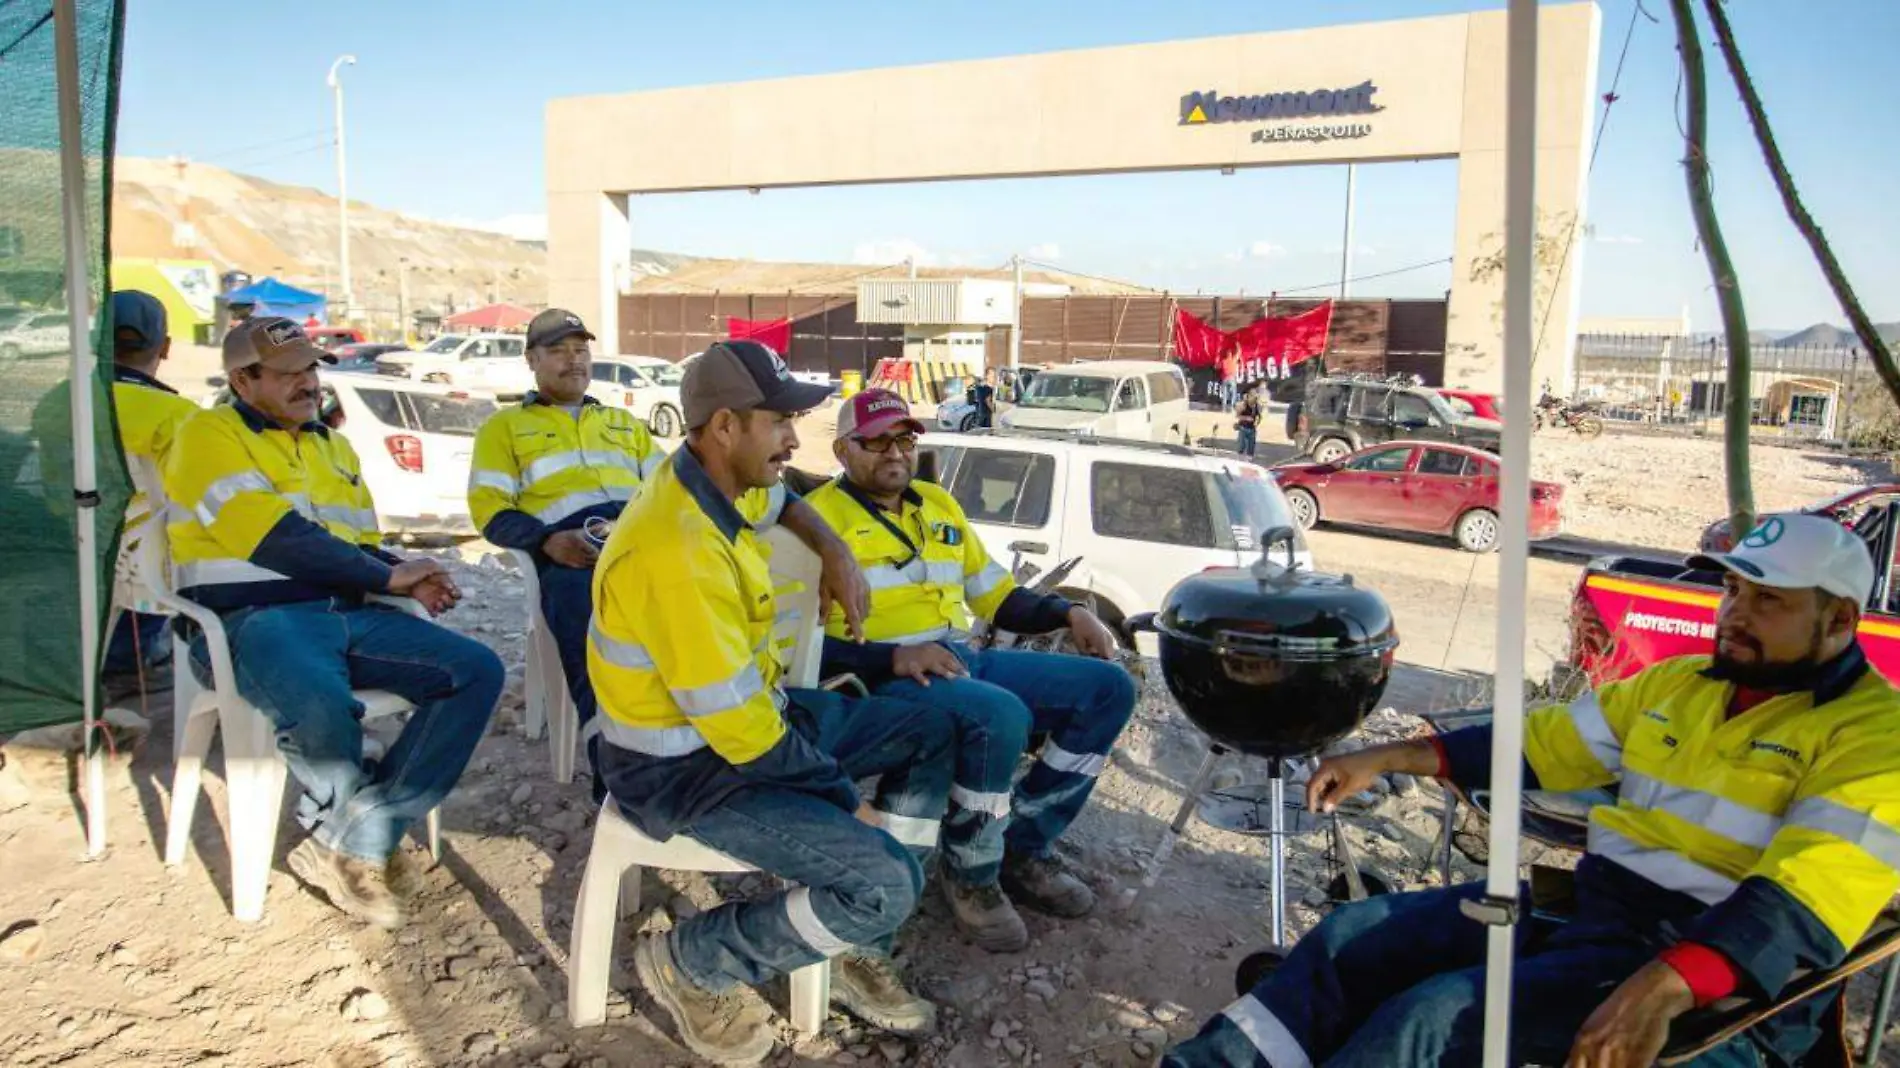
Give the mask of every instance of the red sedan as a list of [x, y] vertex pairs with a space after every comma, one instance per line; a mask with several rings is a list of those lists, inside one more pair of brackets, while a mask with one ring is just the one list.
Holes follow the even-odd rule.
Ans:
[[[1496, 548], [1498, 540], [1498, 459], [1493, 454], [1468, 447], [1435, 443], [1398, 441], [1366, 448], [1328, 464], [1303, 463], [1273, 468], [1295, 517], [1304, 529], [1324, 521], [1451, 536], [1468, 552], [1488, 552]], [[1531, 495], [1531, 538], [1550, 538], [1560, 532], [1562, 485], [1534, 480]]]

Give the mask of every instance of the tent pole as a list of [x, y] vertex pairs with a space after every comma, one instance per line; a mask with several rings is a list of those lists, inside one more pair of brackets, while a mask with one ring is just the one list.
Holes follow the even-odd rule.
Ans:
[[95, 522], [97, 497], [92, 386], [96, 368], [91, 333], [93, 315], [86, 201], [87, 177], [82, 142], [80, 81], [76, 0], [56, 0], [53, 4], [67, 297], [71, 362], [69, 381], [80, 618], [82, 722], [85, 757], [85, 800], [88, 857], [98, 857], [105, 848], [106, 826], [103, 749], [95, 743], [99, 610], [98, 569]]
[[1518, 417], [1506, 420], [1502, 431], [1499, 576], [1488, 867], [1486, 885], [1488, 935], [1483, 1064], [1488, 1068], [1508, 1068], [1513, 954], [1518, 905], [1525, 664], [1524, 630], [1527, 601], [1530, 437], [1531, 381], [1533, 373], [1533, 252], [1538, 16], [1538, 0], [1510, 0], [1507, 16], [1507, 94], [1505, 162], [1504, 405]]

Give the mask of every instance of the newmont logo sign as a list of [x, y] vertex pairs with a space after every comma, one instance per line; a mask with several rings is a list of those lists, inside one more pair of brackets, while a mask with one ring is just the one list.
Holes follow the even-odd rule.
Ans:
[[1224, 96], [1214, 90], [1190, 93], [1181, 98], [1180, 121], [1182, 125], [1192, 125], [1372, 114], [1384, 109], [1371, 99], [1379, 91], [1373, 82], [1368, 80], [1350, 88], [1271, 93], [1249, 96]]

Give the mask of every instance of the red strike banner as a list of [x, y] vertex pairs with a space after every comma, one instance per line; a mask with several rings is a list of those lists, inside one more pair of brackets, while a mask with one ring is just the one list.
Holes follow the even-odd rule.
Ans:
[[782, 356], [787, 353], [791, 342], [791, 321], [784, 318], [772, 320], [751, 320], [728, 317], [728, 338], [732, 340], [751, 340], [759, 342]]
[[1326, 351], [1334, 304], [1329, 300], [1308, 311], [1292, 316], [1262, 318], [1233, 331], [1221, 331], [1181, 308], [1175, 309], [1174, 356], [1190, 368], [1218, 366], [1222, 380], [1246, 382], [1287, 377], [1300, 364]]

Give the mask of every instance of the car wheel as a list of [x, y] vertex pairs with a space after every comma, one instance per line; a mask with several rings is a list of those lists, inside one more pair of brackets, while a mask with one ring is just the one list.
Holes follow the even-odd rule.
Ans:
[[978, 422], [978, 417], [976, 413], [972, 412], [963, 416], [960, 420], [956, 428], [958, 432], [965, 433], [971, 433], [977, 428]]
[[671, 405], [662, 403], [655, 406], [650, 413], [649, 424], [651, 432], [655, 435], [664, 438], [671, 438], [679, 435], [682, 421], [680, 415]]
[[1351, 452], [1349, 443], [1337, 438], [1328, 438], [1321, 441], [1314, 449], [1313, 457], [1316, 462], [1324, 464], [1334, 463]]
[[1460, 547], [1466, 551], [1476, 553], [1489, 553], [1497, 547], [1499, 524], [1497, 515], [1489, 510], [1480, 508], [1469, 511], [1459, 518], [1455, 530], [1455, 536]]
[[1311, 530], [1316, 525], [1319, 511], [1316, 499], [1310, 491], [1299, 488], [1294, 488], [1286, 490], [1285, 497], [1293, 516], [1302, 530]]

